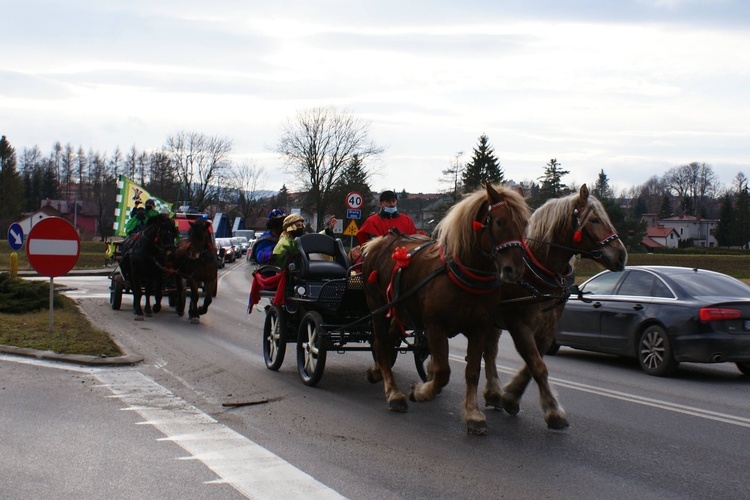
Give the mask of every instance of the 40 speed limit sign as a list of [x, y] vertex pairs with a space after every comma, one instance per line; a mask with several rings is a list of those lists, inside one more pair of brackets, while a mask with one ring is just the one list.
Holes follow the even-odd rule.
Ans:
[[350, 192], [346, 197], [346, 204], [347, 208], [354, 210], [360, 209], [363, 206], [364, 202], [362, 194], [358, 192]]

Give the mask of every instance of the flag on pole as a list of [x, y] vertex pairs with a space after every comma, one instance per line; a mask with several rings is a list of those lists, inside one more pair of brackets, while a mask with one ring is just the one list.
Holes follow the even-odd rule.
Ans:
[[125, 226], [130, 216], [132, 209], [136, 206], [135, 201], [140, 200], [140, 206], [143, 206], [148, 199], [153, 199], [155, 203], [155, 210], [161, 213], [170, 213], [172, 216], [171, 204], [152, 195], [142, 187], [123, 175], [120, 175], [118, 181], [118, 191], [116, 199], [115, 218], [113, 226], [115, 236], [126, 236], [125, 230]]

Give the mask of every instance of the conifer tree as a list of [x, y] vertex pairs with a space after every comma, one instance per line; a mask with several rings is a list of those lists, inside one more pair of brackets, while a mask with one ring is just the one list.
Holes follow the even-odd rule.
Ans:
[[16, 168], [17, 164], [17, 159], [15, 150], [7, 140], [5, 136], [0, 137], [0, 231], [6, 234], [9, 226], [21, 213], [23, 206], [23, 192], [24, 192], [22, 179]]
[[493, 149], [489, 144], [488, 135], [482, 134], [479, 139], [479, 144], [474, 150], [472, 158], [465, 166], [462, 176], [463, 189], [466, 193], [474, 191], [482, 186], [482, 182], [498, 183], [504, 181], [504, 174], [501, 168], [500, 163], [494, 153]]
[[561, 180], [563, 176], [571, 172], [562, 169], [561, 164], [553, 157], [545, 167], [545, 172], [544, 176], [540, 177], [541, 185], [536, 201], [538, 207], [547, 200], [553, 198], [557, 198], [562, 196], [568, 194], [569, 189]]

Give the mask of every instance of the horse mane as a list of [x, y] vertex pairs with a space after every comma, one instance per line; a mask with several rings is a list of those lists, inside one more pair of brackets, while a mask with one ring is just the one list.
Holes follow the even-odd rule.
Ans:
[[[469, 194], [450, 208], [446, 215], [437, 225], [434, 233], [439, 247], [442, 247], [445, 254], [454, 256], [461, 260], [468, 261], [476, 246], [474, 221], [484, 222], [485, 213], [489, 203], [487, 190], [484, 186]], [[530, 215], [530, 211], [522, 194], [501, 184], [492, 184], [492, 188], [500, 195], [500, 199], [508, 204], [512, 215], [512, 223], [522, 230], [528, 222]]]
[[[581, 200], [578, 192], [566, 196], [547, 200], [544, 204], [534, 211], [529, 221], [526, 232], [527, 240], [534, 253], [541, 256], [546, 255], [551, 247], [547, 243], [553, 242], [564, 243], [577, 228], [585, 225], [591, 217], [595, 216], [608, 225], [613, 226], [601, 202], [592, 195], [588, 196], [586, 203], [583, 207], [578, 206]], [[578, 215], [580, 221], [574, 228], [574, 211], [577, 207], [583, 211]]]

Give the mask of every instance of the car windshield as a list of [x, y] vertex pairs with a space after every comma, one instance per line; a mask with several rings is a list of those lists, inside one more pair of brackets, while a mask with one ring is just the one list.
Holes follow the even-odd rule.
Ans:
[[693, 296], [721, 296], [750, 298], [750, 286], [746, 285], [738, 280], [725, 275], [697, 272], [682, 274], [676, 274], [669, 276], [689, 294]]
[[248, 239], [245, 237], [236, 237], [239, 243], [248, 243]]

